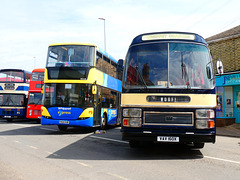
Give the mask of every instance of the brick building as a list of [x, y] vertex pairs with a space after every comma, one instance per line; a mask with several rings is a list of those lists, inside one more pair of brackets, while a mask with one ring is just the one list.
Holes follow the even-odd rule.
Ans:
[[211, 51], [213, 60], [213, 64], [216, 65], [216, 61], [219, 60], [223, 61], [224, 74], [220, 76], [217, 73], [215, 65], [214, 69], [216, 75], [216, 79], [217, 100], [218, 104], [217, 111], [217, 125], [222, 126], [234, 123], [240, 123], [240, 25], [238, 26], [226, 31], [208, 38], [206, 40], [208, 44]]

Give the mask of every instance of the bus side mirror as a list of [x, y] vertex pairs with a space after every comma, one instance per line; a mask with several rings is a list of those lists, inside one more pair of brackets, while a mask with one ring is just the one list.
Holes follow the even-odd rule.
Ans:
[[44, 85], [42, 85], [41, 92], [42, 95], [44, 92]]
[[223, 70], [223, 64], [221, 60], [218, 60], [216, 64], [217, 66], [217, 73], [221, 75], [222, 75], [224, 71]]
[[93, 85], [92, 86], [92, 94], [95, 95], [97, 94], [97, 85], [95, 84]]

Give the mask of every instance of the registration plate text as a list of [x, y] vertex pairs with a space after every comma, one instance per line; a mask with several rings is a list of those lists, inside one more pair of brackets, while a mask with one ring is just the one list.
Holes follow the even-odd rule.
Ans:
[[157, 136], [157, 141], [160, 142], [179, 142], [179, 137], [165, 136]]
[[60, 124], [69, 124], [69, 121], [59, 121]]

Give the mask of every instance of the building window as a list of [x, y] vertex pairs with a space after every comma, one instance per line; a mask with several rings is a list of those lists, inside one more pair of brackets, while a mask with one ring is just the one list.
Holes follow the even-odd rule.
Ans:
[[233, 87], [231, 86], [228, 86], [224, 87], [224, 91], [225, 97], [224, 95], [225, 110], [225, 117], [233, 117]]
[[216, 87], [217, 93], [217, 107], [216, 112], [217, 110], [216, 115], [218, 117], [224, 117], [223, 108], [223, 87]]

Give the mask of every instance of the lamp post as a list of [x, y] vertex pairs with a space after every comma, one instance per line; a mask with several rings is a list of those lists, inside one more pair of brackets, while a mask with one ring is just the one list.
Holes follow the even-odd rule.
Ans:
[[104, 49], [106, 52], [106, 38], [105, 25], [105, 18], [98, 18], [99, 20], [103, 20], [104, 22]]
[[32, 57], [34, 58], [34, 68], [35, 70], [36, 62], [36, 57]]

